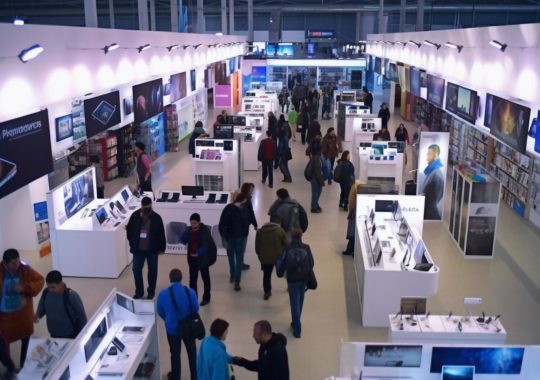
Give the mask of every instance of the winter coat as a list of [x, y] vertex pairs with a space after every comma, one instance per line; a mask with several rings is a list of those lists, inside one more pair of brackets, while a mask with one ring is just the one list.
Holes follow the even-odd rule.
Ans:
[[322, 155], [328, 158], [333, 158], [337, 157], [342, 150], [341, 143], [337, 137], [337, 136], [326, 134], [322, 140]]
[[272, 333], [271, 339], [266, 343], [261, 344], [259, 348], [257, 360], [250, 361], [246, 359], [241, 359], [237, 364], [251, 371], [258, 372], [258, 380], [289, 380], [289, 374], [288, 357], [286, 349], [287, 339], [282, 333]]
[[225, 344], [219, 339], [212, 336], [207, 336], [201, 343], [199, 351], [197, 355], [197, 376], [198, 380], [229, 380], [230, 376], [229, 371], [229, 363], [233, 363], [233, 357], [227, 353]]
[[255, 250], [262, 265], [263, 264], [275, 264], [275, 263], [288, 243], [287, 239], [287, 235], [283, 228], [279, 224], [273, 223], [267, 223], [257, 230], [255, 241]]

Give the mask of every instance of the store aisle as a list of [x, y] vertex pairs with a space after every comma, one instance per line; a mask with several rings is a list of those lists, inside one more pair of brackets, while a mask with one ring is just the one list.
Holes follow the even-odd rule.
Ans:
[[[319, 289], [307, 292], [302, 319], [303, 324], [302, 339], [294, 338], [289, 327], [291, 318], [285, 280], [273, 277], [273, 296], [267, 301], [263, 301], [262, 274], [254, 250], [254, 230], [250, 231], [245, 259], [252, 269], [243, 272], [242, 291], [236, 293], [229, 284], [227, 259], [221, 256], [211, 269], [212, 287], [212, 301], [200, 311], [207, 326], [217, 317], [227, 319], [231, 324], [226, 344], [231, 354], [255, 359], [258, 347], [252, 339], [252, 324], [258, 320], [268, 318], [276, 331], [284, 332], [288, 340], [288, 345], [291, 379], [302, 380], [322, 379], [339, 371], [339, 345], [341, 340], [387, 340], [387, 331], [383, 328], [363, 328], [360, 321], [353, 262], [351, 257], [342, 257], [341, 252], [345, 247], [346, 213], [338, 209], [339, 186], [335, 184], [323, 187], [321, 199], [322, 214], [309, 214], [310, 187], [302, 175], [306, 162], [305, 147], [298, 142], [292, 144], [293, 161], [289, 164], [294, 182], [282, 186], [308, 210], [309, 228], [303, 240], [312, 246], [315, 259], [315, 269], [319, 282]], [[463, 296], [477, 296], [485, 299], [481, 309], [492, 314], [502, 314], [502, 321], [509, 332], [508, 343], [540, 344], [540, 331], [536, 326], [540, 309], [539, 256], [535, 247], [540, 246], [540, 235], [503, 205], [498, 230], [497, 251], [493, 260], [464, 260], [449, 237], [446, 223], [425, 223], [424, 237], [436, 263], [441, 269], [439, 292], [427, 302], [431, 313], [463, 312]], [[131, 267], [127, 267], [119, 279], [101, 279], [67, 278], [66, 283], [82, 295], [88, 315], [92, 314], [111, 289], [115, 287], [129, 295], [134, 294]], [[183, 141], [180, 152], [166, 154], [153, 165], [153, 185], [155, 192], [160, 188], [177, 188], [183, 184], [191, 184], [191, 163], [187, 151], [187, 141]], [[269, 219], [266, 212], [275, 198], [275, 192], [281, 185], [282, 175], [276, 170], [274, 190], [260, 184], [260, 172], [245, 172], [245, 181], [256, 183], [254, 206], [260, 226]], [[186, 256], [163, 255], [159, 260], [158, 289], [168, 286], [168, 271], [178, 266], [188, 278]], [[160, 360], [162, 373], [169, 372], [169, 353], [162, 321], [158, 324], [160, 339]], [[44, 274], [51, 269], [51, 258], [37, 259], [37, 252], [25, 252], [23, 257]], [[117, 180], [106, 184], [106, 194], [112, 194], [125, 183], [134, 183], [133, 178]], [[235, 372], [237, 380], [256, 379], [256, 374], [237, 368]], [[389, 125], [392, 136], [399, 121], [399, 115], [393, 115]], [[46, 336], [45, 324], [43, 320], [36, 328], [36, 335]], [[187, 358], [183, 349], [183, 378], [188, 379]], [[333, 121], [322, 121], [323, 134]], [[410, 135], [414, 133], [414, 126], [407, 124]]]

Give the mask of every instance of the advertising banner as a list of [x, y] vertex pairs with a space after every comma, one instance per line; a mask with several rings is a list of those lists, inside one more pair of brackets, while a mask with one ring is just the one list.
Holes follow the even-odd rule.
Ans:
[[228, 108], [232, 106], [231, 89], [231, 85], [215, 85], [214, 92], [215, 90], [214, 101], [214, 107], [219, 108]]
[[38, 243], [38, 250], [41, 258], [51, 252], [51, 248], [49, 228], [48, 214], [47, 209], [47, 201], [42, 202], [34, 203], [33, 207], [34, 209], [34, 215], [36, 227], [36, 231]]
[[36, 113], [0, 123], [0, 199], [31, 182], [53, 171], [53, 164], [48, 117], [48, 111], [44, 110]]
[[445, 132], [422, 132], [420, 140], [418, 162], [418, 171], [417, 194], [425, 196], [424, 220], [442, 221], [444, 205], [444, 197], [449, 145], [449, 133]]

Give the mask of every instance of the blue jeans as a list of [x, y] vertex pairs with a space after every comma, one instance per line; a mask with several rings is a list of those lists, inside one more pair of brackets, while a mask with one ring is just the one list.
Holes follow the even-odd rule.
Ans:
[[133, 261], [132, 268], [134, 276], [135, 284], [135, 296], [142, 296], [144, 293], [144, 283], [142, 273], [142, 269], [146, 260], [148, 264], [148, 286], [147, 291], [149, 295], [155, 294], [158, 266], [158, 257], [157, 253], [145, 252], [140, 251], [133, 255]]
[[301, 322], [300, 320], [303, 306], [305, 290], [305, 282], [293, 282], [295, 283], [288, 282], [288, 289], [290, 301], [292, 321], [293, 333], [299, 335], [301, 332]]
[[322, 187], [320, 183], [315, 179], [310, 180], [311, 186], [311, 210], [314, 210], [321, 207], [318, 204], [320, 196], [322, 191]]
[[292, 180], [292, 179], [288, 166], [288, 161], [285, 159], [281, 159], [280, 162], [279, 167], [281, 171], [284, 176], [284, 179], [288, 181]]
[[244, 255], [246, 244], [247, 237], [242, 237], [240, 238], [235, 238], [225, 239], [225, 244], [229, 263], [230, 275], [236, 283], [240, 283], [243, 263], [244, 263]]
[[340, 190], [341, 188], [339, 204], [343, 206], [343, 207], [347, 207], [348, 205], [348, 198], [351, 188], [351, 182], [349, 181], [344, 181], [340, 182]]

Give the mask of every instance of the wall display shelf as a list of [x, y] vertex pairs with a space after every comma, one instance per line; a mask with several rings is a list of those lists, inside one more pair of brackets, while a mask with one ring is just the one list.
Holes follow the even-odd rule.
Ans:
[[[420, 97], [415, 97], [414, 110], [414, 120], [417, 125], [419, 125], [424, 122], [427, 119], [429, 110], [429, 106], [428, 102], [424, 99]], [[430, 124], [425, 123], [428, 125]]]
[[[199, 213], [201, 217], [201, 222], [211, 228], [211, 233], [218, 249], [218, 254], [226, 254], [221, 238], [218, 227], [221, 214], [226, 205], [230, 202], [230, 192], [207, 191], [203, 191], [192, 186], [188, 186], [182, 189], [161, 189], [154, 205], [154, 209], [162, 216], [165, 227], [167, 244], [165, 253], [172, 254], [186, 254], [187, 250], [186, 246], [180, 243], [181, 236], [189, 225], [189, 219], [192, 213]], [[197, 192], [201, 195], [194, 196], [191, 194]]]
[[362, 325], [368, 327], [389, 327], [388, 315], [400, 310], [402, 297], [427, 297], [437, 292], [439, 279], [439, 269], [434, 264], [422, 238], [422, 232], [424, 209], [424, 196], [368, 195], [357, 195], [357, 205], [364, 205], [357, 208], [356, 217], [355, 250], [354, 261], [358, 294], [362, 317]]
[[466, 136], [466, 140], [465, 157], [466, 161], [471, 161], [479, 164], [488, 171], [489, 169], [489, 163], [491, 159], [493, 148], [493, 139], [486, 134], [473, 127], [469, 127]]
[[177, 104], [171, 104], [165, 108], [166, 121], [165, 142], [165, 148], [167, 152], [173, 152], [178, 151], [179, 145], [179, 123], [177, 109]]
[[83, 141], [75, 151], [68, 155], [69, 171], [69, 177], [73, 177], [90, 166], [88, 150], [88, 146], [86, 141]]
[[238, 189], [243, 182], [243, 158], [238, 139], [195, 139], [195, 156], [192, 161], [192, 170], [194, 182], [197, 186], [203, 186], [205, 191], [234, 191]]
[[109, 181], [117, 177], [118, 177], [118, 151], [117, 136], [114, 134], [109, 136], [97, 139], [88, 140], [89, 151], [90, 155], [98, 155], [100, 158], [100, 162], [102, 167], [104, 179], [105, 181]]
[[[391, 341], [411, 342], [415, 341], [432, 342], [447, 342], [454, 341], [458, 343], [462, 342], [473, 343], [504, 343], [507, 337], [507, 333], [499, 319], [493, 322], [496, 317], [487, 317], [485, 319], [475, 316], [421, 315], [408, 315], [394, 314], [389, 316], [389, 337]], [[487, 318], [489, 318], [489, 323], [486, 324]]]
[[135, 161], [134, 154], [133, 150], [135, 141], [134, 142], [133, 130], [134, 128], [132, 124], [129, 124], [120, 129], [115, 132], [117, 137], [118, 151], [118, 172], [119, 176], [126, 177], [130, 176], [135, 167]]
[[450, 216], [449, 231], [460, 251], [465, 257], [482, 258], [489, 258], [493, 256], [495, 247], [497, 220], [499, 212], [499, 200], [502, 186], [481, 167], [473, 164], [455, 166], [453, 171], [451, 207]]
[[158, 336], [154, 301], [136, 300], [113, 289], [83, 329], [48, 375], [42, 378], [47, 380], [66, 379], [108, 379], [112, 378], [120, 380], [144, 379], [157, 380], [161, 379], [160, 370]]
[[451, 118], [449, 131], [450, 135], [449, 144], [449, 158], [451, 165], [455, 165], [459, 163], [464, 155], [465, 144], [463, 143], [465, 140], [465, 134], [468, 130], [468, 125], [456, 118], [452, 117]]
[[118, 278], [122, 272], [132, 259], [125, 233], [125, 226], [132, 212], [139, 208], [139, 199], [134, 196], [126, 185], [110, 199], [96, 199], [95, 169], [91, 167], [54, 189], [47, 193], [47, 208], [49, 217], [53, 267], [67, 276], [109, 278]]
[[400, 194], [403, 186], [404, 143], [400, 142], [395, 142], [378, 141], [374, 142], [361, 142], [355, 155], [358, 155], [358, 165], [355, 166], [357, 172], [356, 178], [365, 182], [389, 182], [399, 190]]

